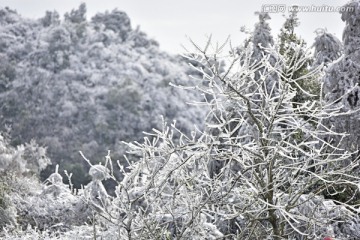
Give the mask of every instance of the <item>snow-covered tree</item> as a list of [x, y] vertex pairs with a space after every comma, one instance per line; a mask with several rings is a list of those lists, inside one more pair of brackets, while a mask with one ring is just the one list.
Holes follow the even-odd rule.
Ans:
[[51, 11], [46, 11], [45, 15], [41, 20], [42, 23], [44, 27], [48, 27], [52, 25], [59, 25], [60, 23], [60, 16], [58, 12], [57, 11], [49, 12]]
[[301, 39], [296, 35], [295, 28], [299, 26], [300, 22], [298, 16], [298, 10], [295, 8], [293, 8], [293, 12], [292, 10], [287, 18], [286, 18], [282, 28], [280, 29], [279, 40], [280, 40], [279, 49], [280, 54], [285, 54], [285, 53], [291, 46], [291, 44], [301, 44], [303, 47], [305, 44], [302, 39]]
[[315, 57], [314, 66], [320, 66], [318, 65], [324, 64], [324, 66], [328, 66], [330, 64], [334, 61], [340, 58], [343, 52], [343, 47], [341, 42], [337, 37], [332, 34], [327, 32], [326, 29], [317, 29], [316, 32], [317, 35], [314, 42], [313, 46], [315, 49], [315, 54], [314, 52]]
[[78, 9], [73, 9], [70, 13], [66, 13], [64, 17], [65, 17], [65, 20], [74, 23], [80, 23], [86, 21], [86, 11], [87, 13], [86, 5], [85, 3], [81, 3]]
[[255, 25], [255, 28], [252, 34], [252, 44], [255, 46], [254, 53], [258, 59], [262, 59], [262, 57], [259, 52], [263, 52], [263, 49], [269, 47], [274, 44], [274, 41], [271, 33], [271, 29], [268, 23], [267, 24], [267, 20], [271, 19], [268, 13], [264, 12], [256, 12], [256, 14], [259, 18], [259, 22]]
[[291, 74], [290, 82], [290, 86], [296, 89], [296, 94], [293, 100], [295, 102], [304, 102], [308, 100], [314, 100], [318, 99], [319, 94], [320, 90], [320, 85], [315, 75], [312, 79], [307, 78], [303, 78], [310, 70], [312, 59], [308, 58], [307, 62], [304, 62], [300, 65], [295, 67], [294, 64], [296, 62], [307, 54], [307, 50], [305, 41], [301, 37], [296, 34], [296, 29], [300, 24], [298, 16], [298, 12], [297, 8], [293, 8], [293, 10], [285, 20], [284, 24], [280, 31], [278, 38], [279, 43], [278, 44], [279, 52], [284, 59], [288, 62], [287, 69], [283, 69], [283, 71], [287, 76], [281, 80], [286, 81]]
[[[169, 126], [165, 123], [161, 129], [148, 134], [143, 143], [129, 143], [132, 153], [141, 159], [129, 165], [129, 172], [124, 171], [125, 178], [119, 184], [116, 191], [117, 196], [113, 202], [117, 207], [104, 216], [123, 239], [140, 238], [212, 239], [223, 238], [256, 239], [314, 239], [331, 235], [337, 238], [357, 239], [360, 235], [357, 205], [350, 202], [346, 203], [324, 198], [324, 192], [332, 192], [336, 187], [347, 184], [358, 188], [359, 178], [351, 175], [358, 162], [344, 164], [351, 153], [336, 153], [338, 147], [318, 137], [325, 134], [335, 136], [343, 136], [343, 134], [330, 131], [323, 127], [320, 120], [330, 118], [339, 114], [336, 110], [325, 109], [308, 101], [297, 105], [297, 111], [293, 110], [292, 99], [296, 91], [285, 81], [280, 81], [278, 94], [270, 95], [261, 86], [254, 92], [249, 92], [249, 86], [259, 82], [255, 73], [261, 64], [264, 79], [274, 72], [281, 74], [277, 66], [288, 63], [279, 58], [274, 66], [266, 54], [256, 65], [247, 64], [251, 61], [253, 52], [251, 48], [242, 57], [235, 57], [228, 66], [237, 66], [237, 71], [228, 71], [218, 74], [215, 63], [208, 62], [211, 74], [206, 75], [207, 87], [198, 89], [213, 96], [206, 104], [208, 111], [207, 132], [196, 130], [190, 135], [183, 134], [175, 122]], [[210, 165], [213, 160], [222, 161], [223, 165], [216, 175], [212, 175]], [[215, 53], [208, 53], [206, 48], [198, 49], [203, 59], [208, 59]], [[233, 105], [237, 112], [235, 116], [229, 115], [229, 105]], [[273, 48], [265, 48], [275, 56], [279, 54]], [[304, 113], [312, 115], [307, 121], [301, 117]], [[312, 122], [321, 124], [318, 128], [311, 127]], [[305, 55], [300, 61], [308, 61], [309, 55]], [[228, 128], [232, 123], [236, 123], [236, 128]], [[254, 93], [260, 97], [253, 98]], [[175, 133], [180, 133], [179, 139]], [[310, 72], [306, 75], [315, 75]], [[205, 73], [201, 67], [200, 72]]]
[[128, 37], [132, 30], [131, 24], [130, 20], [128, 16], [125, 12], [120, 11], [116, 9], [117, 10], [113, 10], [111, 13], [107, 12], [103, 13], [105, 14], [99, 13], [92, 18], [92, 22], [99, 28], [103, 25], [105, 30], [111, 30], [118, 34], [123, 41], [125, 41]]
[[[257, 99], [256, 89], [261, 88], [266, 94], [273, 95], [278, 94], [279, 88], [279, 84], [280, 76], [275, 72], [268, 74], [268, 67], [261, 65], [261, 61], [265, 56], [269, 59], [268, 63], [275, 67], [278, 56], [276, 56], [270, 51], [267, 49], [274, 47], [274, 41], [271, 33], [271, 29], [267, 21], [267, 20], [271, 19], [268, 13], [264, 12], [256, 12], [259, 18], [259, 22], [256, 24], [247, 48], [252, 49], [250, 61], [247, 63], [258, 67], [258, 69], [254, 72], [257, 82], [253, 82], [249, 81], [252, 86], [249, 85], [248, 91], [255, 93], [253, 97]], [[245, 51], [239, 55], [241, 56], [245, 56], [244, 61], [246, 61], [247, 55], [243, 53], [249, 53], [249, 51]]]
[[257, 15], [259, 20], [255, 25], [254, 30], [252, 31], [246, 29], [242, 26], [241, 31], [248, 35], [247, 36], [246, 39], [242, 45], [236, 49], [236, 53], [240, 55], [245, 52], [247, 48], [253, 46], [254, 50], [252, 54], [252, 61], [256, 62], [261, 59], [265, 53], [264, 49], [274, 45], [274, 41], [273, 37], [271, 33], [271, 29], [267, 21], [271, 19], [270, 15], [266, 12], [255, 12], [255, 15]]
[[[343, 34], [344, 50], [344, 54], [338, 59], [328, 66], [324, 80], [323, 90], [325, 95], [324, 100], [328, 103], [335, 103], [341, 113], [345, 113], [349, 111], [354, 111], [352, 114], [344, 116], [334, 117], [327, 122], [327, 127], [336, 131], [345, 132], [350, 135], [343, 139], [332, 139], [335, 141], [348, 151], [356, 151], [360, 148], [358, 146], [360, 139], [360, 133], [358, 130], [360, 127], [359, 114], [357, 111], [359, 107], [360, 88], [359, 90], [360, 59], [359, 61], [360, 50], [358, 49], [360, 34], [358, 27], [360, 26], [360, 14], [357, 10], [360, 5], [360, 1], [352, 1], [344, 6], [355, 10], [341, 12], [342, 19], [346, 24]], [[332, 44], [328, 43], [330, 50], [334, 50], [337, 55], [340, 47], [331, 40]], [[328, 40], [333, 39], [334, 38], [328, 38]]]

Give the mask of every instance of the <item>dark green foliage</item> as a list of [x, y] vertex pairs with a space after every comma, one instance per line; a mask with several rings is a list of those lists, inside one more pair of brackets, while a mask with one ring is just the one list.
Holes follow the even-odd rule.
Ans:
[[296, 8], [295, 8], [286, 19], [284, 24], [280, 31], [279, 38], [279, 52], [287, 63], [284, 65], [288, 68], [282, 70], [286, 76], [283, 80], [287, 79], [287, 80], [294, 89], [296, 89], [296, 94], [293, 100], [296, 108], [296, 103], [302, 103], [308, 100], [313, 101], [319, 99], [320, 88], [320, 84], [317, 79], [309, 79], [307, 78], [303, 79], [302, 76], [305, 76], [311, 69], [312, 62], [309, 58], [300, 65], [298, 66], [294, 66], [294, 62], [299, 62], [299, 60], [304, 58], [307, 53], [305, 41], [298, 36], [295, 31], [295, 28], [299, 26], [300, 22], [298, 18]]

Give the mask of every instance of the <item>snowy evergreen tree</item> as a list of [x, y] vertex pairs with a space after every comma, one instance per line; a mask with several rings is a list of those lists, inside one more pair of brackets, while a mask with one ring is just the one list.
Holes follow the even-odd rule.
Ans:
[[326, 33], [326, 29], [319, 29], [316, 31], [317, 35], [313, 46], [315, 49], [315, 54], [314, 52], [315, 58], [314, 65], [315, 67], [321, 65], [319, 64], [324, 64], [324, 66], [328, 66], [330, 64], [334, 61], [340, 58], [343, 52], [343, 48], [342, 44], [338, 38], [332, 34], [327, 32]]
[[[347, 133], [346, 135], [338, 136], [331, 136], [325, 135], [325, 140], [339, 146], [338, 153], [340, 154], [345, 151], [352, 152], [352, 156], [347, 159], [343, 164], [348, 165], [359, 160], [359, 147], [360, 133], [358, 130], [360, 126], [358, 109], [359, 109], [359, 77], [360, 72], [358, 43], [359, 45], [360, 34], [356, 27], [360, 25], [360, 15], [358, 11], [360, 1], [352, 1], [344, 6], [346, 9], [353, 9], [353, 11], [347, 11], [341, 12], [342, 19], [346, 24], [343, 34], [344, 49], [344, 53], [341, 57], [329, 64], [325, 70], [325, 75], [323, 81], [324, 105], [328, 110], [335, 109], [339, 112], [337, 116], [322, 120], [323, 125], [332, 131]], [[360, 198], [357, 188], [347, 184], [335, 187], [332, 192], [326, 194], [328, 198], [335, 199], [342, 202], [358, 202]], [[340, 52], [338, 43], [331, 37], [327, 36], [328, 41], [326, 44], [332, 52], [327, 52], [328, 58], [337, 56]], [[352, 175], [359, 175], [359, 169], [353, 169]]]
[[274, 41], [271, 33], [271, 29], [268, 23], [267, 24], [267, 20], [271, 19], [268, 13], [264, 12], [256, 12], [256, 14], [259, 18], [259, 22], [255, 25], [255, 28], [252, 34], [252, 43], [255, 47], [254, 52], [254, 57], [258, 60], [262, 59], [263, 56], [259, 52], [264, 52], [264, 48], [268, 48], [274, 44]]
[[[343, 34], [344, 50], [344, 55], [327, 67], [324, 79], [324, 86], [323, 88], [325, 96], [324, 98], [327, 103], [331, 103], [335, 102], [340, 112], [344, 113], [350, 111], [359, 109], [359, 100], [360, 88], [359, 90], [360, 58], [360, 50], [358, 49], [360, 36], [359, 25], [360, 27], [360, 15], [357, 10], [359, 7], [360, 1], [352, 1], [344, 6], [356, 9], [353, 11], [347, 11], [341, 12], [342, 16], [342, 19], [346, 24]], [[360, 140], [360, 133], [358, 130], [360, 127], [359, 114], [356, 111], [349, 116], [339, 116], [333, 118], [327, 123], [328, 127], [336, 131], [347, 132], [349, 136], [339, 139], [334, 139], [338, 144], [347, 150], [354, 151], [359, 149], [358, 145]], [[325, 35], [323, 40], [327, 39], [328, 41], [325, 46], [328, 46], [332, 53], [327, 56], [328, 58], [337, 56], [339, 53], [339, 45], [333, 38], [328, 35]]]
[[303, 47], [305, 44], [302, 39], [301, 39], [297, 36], [295, 32], [295, 28], [299, 26], [300, 24], [298, 16], [297, 17], [298, 12], [296, 8], [293, 8], [293, 10], [285, 20], [283, 26], [280, 30], [279, 38], [280, 42], [279, 47], [279, 51], [281, 54], [285, 54], [286, 50], [287, 52], [290, 47], [291, 49], [291, 44], [301, 44]]
[[280, 31], [279, 37], [279, 52], [286, 62], [287, 69], [282, 70], [286, 76], [283, 80], [290, 79], [290, 86], [296, 90], [296, 94], [293, 100], [295, 102], [304, 102], [308, 100], [314, 100], [318, 99], [319, 94], [320, 90], [320, 85], [315, 76], [313, 79], [304, 79], [303, 76], [307, 74], [310, 70], [310, 66], [313, 59], [307, 57], [307, 61], [302, 63], [301, 65], [295, 66], [294, 63], [299, 62], [298, 60], [303, 58], [308, 52], [305, 41], [299, 37], [296, 33], [295, 28], [299, 26], [300, 22], [298, 16], [298, 11], [295, 7], [293, 10], [286, 19]]
[[[257, 96], [255, 89], [258, 89], [260, 85], [262, 89], [259, 89], [259, 94], [263, 91], [271, 96], [278, 94], [279, 90], [279, 82], [280, 78], [277, 72], [269, 74], [266, 72], [268, 69], [260, 64], [261, 61], [266, 55], [269, 59], [269, 65], [270, 63], [273, 67], [277, 61], [278, 56], [272, 52], [268, 50], [274, 47], [274, 41], [271, 33], [271, 29], [267, 21], [267, 20], [271, 19], [268, 13], [264, 12], [256, 12], [259, 18], [259, 22], [255, 26], [250, 43], [252, 44], [252, 53], [251, 57], [250, 64], [258, 65], [259, 69], [255, 73], [255, 78], [258, 81], [252, 86], [248, 89], [254, 94], [254, 98], [258, 97]], [[246, 54], [245, 57], [246, 60]]]

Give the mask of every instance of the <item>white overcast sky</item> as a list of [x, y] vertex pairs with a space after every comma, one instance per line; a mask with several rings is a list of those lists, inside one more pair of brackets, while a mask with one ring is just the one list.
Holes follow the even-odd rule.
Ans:
[[[24, 17], [31, 18], [38, 18], [44, 16], [45, 10], [57, 10], [61, 15], [79, 6], [81, 2], [86, 2], [88, 11], [87, 15], [88, 19], [98, 12], [102, 12], [116, 8], [126, 12], [129, 16], [134, 28], [139, 25], [142, 30], [159, 42], [162, 49], [172, 53], [180, 53], [184, 51], [181, 45], [189, 46], [188, 36], [197, 43], [201, 44], [205, 42], [208, 35], [212, 34], [214, 40], [221, 43], [230, 35], [232, 44], [236, 46], [243, 40], [244, 34], [239, 31], [241, 26], [245, 26], [251, 30], [258, 19], [254, 14], [255, 11], [261, 11], [263, 4], [283, 4], [290, 6], [295, 4], [303, 6], [320, 6], [324, 5], [338, 7], [343, 5], [349, 1], [345, 0], [302, 0], [295, 1], [275, 0], [271, 1], [267, 0], [249, 0], [245, 1], [237, 0], [124, 0], [12, 0], [0, 0], [0, 7], [7, 6], [15, 10]], [[321, 12], [311, 13], [300, 12], [299, 16], [301, 24], [297, 32], [311, 45], [315, 36], [314, 31], [318, 28], [326, 28], [328, 32], [333, 33], [340, 39], [344, 25], [340, 18], [340, 14], [336, 12]], [[274, 35], [276, 35], [284, 20], [283, 13], [272, 13], [270, 23]]]

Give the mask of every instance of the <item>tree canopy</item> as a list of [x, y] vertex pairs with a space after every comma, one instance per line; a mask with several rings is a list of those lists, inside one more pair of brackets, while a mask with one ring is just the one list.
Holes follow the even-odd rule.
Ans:
[[[192, 70], [182, 58], [170, 55], [160, 50], [157, 42], [149, 38], [139, 28], [133, 29], [126, 13], [116, 10], [95, 15], [90, 21], [86, 21], [86, 4], [81, 4], [79, 8], [65, 14], [65, 19], [61, 21], [57, 12], [46, 12], [45, 17], [37, 20], [24, 19], [11, 9], [2, 9], [0, 17], [1, 26], [0, 49], [1, 58], [0, 89], [1, 112], [0, 123], [2, 132], [7, 127], [12, 127], [10, 133], [13, 146], [35, 139], [40, 145], [48, 146], [48, 154], [54, 163], [60, 163], [60, 168], [70, 170], [81, 169], [82, 161], [77, 151], [81, 150], [88, 153], [93, 161], [98, 162], [109, 149], [119, 160], [125, 152], [125, 147], [121, 141], [141, 141], [143, 131], [149, 131], [153, 128], [159, 127], [160, 115], [169, 121], [176, 120], [186, 129], [191, 129], [195, 125], [199, 125], [204, 112], [200, 109], [187, 105], [185, 101], [202, 100], [196, 93], [173, 88], [170, 84], [184, 84], [193, 80], [186, 74]], [[79, 188], [82, 179], [75, 183]], [[180, 109], [187, 109], [186, 113]]]

